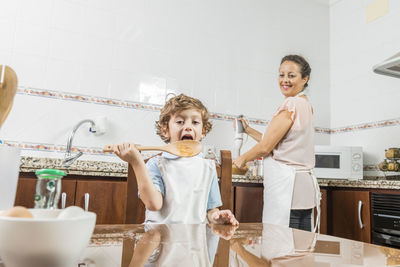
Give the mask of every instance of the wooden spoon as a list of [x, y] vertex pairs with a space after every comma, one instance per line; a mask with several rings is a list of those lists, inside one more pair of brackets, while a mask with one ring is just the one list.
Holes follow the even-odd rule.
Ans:
[[11, 110], [13, 104], [13, 100], [17, 90], [17, 83], [18, 83], [16, 74], [13, 69], [5, 65], [0, 65], [0, 127], [1, 127], [8, 115]]
[[[177, 141], [166, 145], [160, 146], [147, 146], [135, 145], [136, 149], [140, 151], [155, 150], [167, 152], [171, 154], [176, 155], [182, 157], [190, 157], [194, 156], [198, 154], [202, 151], [202, 146], [200, 142], [199, 141], [191, 140], [184, 140], [182, 141]], [[102, 148], [104, 152], [113, 152], [114, 145], [106, 145]]]

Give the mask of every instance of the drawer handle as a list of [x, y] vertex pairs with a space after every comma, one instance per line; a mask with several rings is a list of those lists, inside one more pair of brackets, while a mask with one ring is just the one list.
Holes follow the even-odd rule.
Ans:
[[363, 204], [361, 200], [359, 200], [358, 205], [358, 217], [360, 229], [363, 229], [364, 226], [362, 221], [361, 214], [362, 206]]
[[89, 193], [85, 193], [84, 197], [85, 211], [88, 211], [89, 203]]
[[61, 195], [61, 207], [63, 210], [66, 206], [66, 194], [64, 191]]

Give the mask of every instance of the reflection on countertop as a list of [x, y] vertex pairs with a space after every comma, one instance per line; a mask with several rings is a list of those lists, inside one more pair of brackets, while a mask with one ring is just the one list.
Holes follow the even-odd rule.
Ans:
[[[22, 156], [20, 170], [22, 172], [32, 172], [42, 168], [56, 168], [64, 171], [68, 174], [87, 176], [96, 176], [119, 177], [127, 177], [128, 164], [124, 162], [89, 161], [79, 160], [75, 162], [68, 168], [62, 166], [62, 159], [30, 157]], [[400, 189], [400, 180], [387, 180], [380, 177], [364, 177], [363, 180], [324, 179], [318, 179], [318, 182], [321, 187], [337, 187], [366, 188], [389, 189]], [[243, 183], [257, 185], [261, 186], [263, 182], [263, 177], [259, 176], [253, 176], [249, 173], [245, 175], [232, 175], [232, 183]]]
[[237, 227], [226, 225], [213, 226], [205, 225], [97, 225], [90, 243], [81, 259], [82, 266], [110, 267], [117, 266], [265, 266], [277, 267], [292, 266], [317, 267], [340, 266], [374, 266], [400, 266], [400, 250], [324, 235], [307, 232], [279, 226], [257, 223], [242, 223]]

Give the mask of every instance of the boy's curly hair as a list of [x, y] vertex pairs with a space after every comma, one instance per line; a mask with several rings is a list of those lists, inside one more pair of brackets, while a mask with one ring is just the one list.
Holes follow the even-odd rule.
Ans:
[[200, 112], [202, 117], [203, 129], [203, 134], [205, 135], [211, 131], [212, 125], [210, 121], [209, 122], [210, 115], [206, 107], [202, 103], [201, 101], [195, 98], [182, 94], [174, 97], [168, 100], [163, 107], [160, 112], [159, 120], [155, 124], [157, 136], [158, 134], [164, 142], [168, 143], [170, 139], [163, 135], [163, 129], [166, 127], [168, 130], [168, 124], [172, 116], [178, 112], [190, 109], [194, 109]]

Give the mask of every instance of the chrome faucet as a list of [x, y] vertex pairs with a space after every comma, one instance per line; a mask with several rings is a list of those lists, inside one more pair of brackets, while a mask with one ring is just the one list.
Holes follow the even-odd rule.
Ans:
[[88, 130], [92, 133], [96, 133], [96, 126], [94, 121], [89, 119], [86, 119], [79, 122], [79, 123], [75, 125], [68, 139], [67, 144], [66, 153], [64, 157], [63, 165], [67, 167], [70, 167], [72, 163], [80, 157], [83, 153], [81, 151], [74, 155], [71, 154], [72, 146], [72, 142], [75, 134], [79, 127], [85, 123], [90, 123], [91, 125], [90, 129]]

